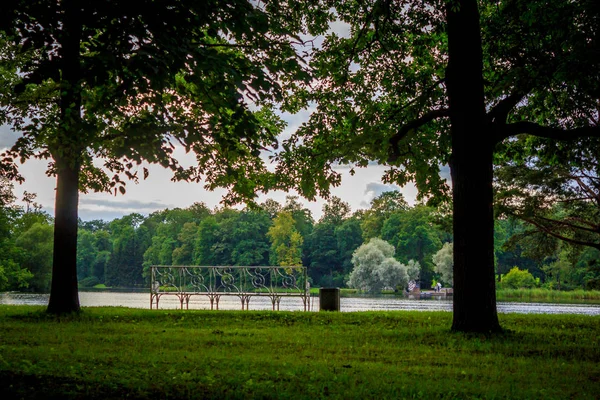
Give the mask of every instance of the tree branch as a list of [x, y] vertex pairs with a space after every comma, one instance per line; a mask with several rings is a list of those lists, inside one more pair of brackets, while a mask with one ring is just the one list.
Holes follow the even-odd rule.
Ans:
[[573, 244], [591, 247], [595, 248], [600, 250], [600, 243], [590, 242], [573, 239], [559, 234], [554, 232], [550, 229], [542, 225], [531, 219], [521, 217], [520, 218], [534, 226], [540, 230], [540, 231], [545, 233], [560, 240]]
[[500, 101], [487, 113], [489, 120], [493, 123], [505, 124], [509, 113], [518, 103], [522, 101], [527, 94], [527, 91], [518, 90], [511, 94]]
[[[585, 224], [592, 227], [590, 228], [564, 221], [557, 220], [539, 216], [537, 216], [538, 219], [551, 225], [554, 225], [566, 227], [575, 231], [583, 231], [595, 234], [599, 234], [598, 226], [591, 223]], [[572, 219], [575, 220], [577, 219]], [[584, 221], [579, 221], [582, 222]], [[549, 229], [551, 228], [546, 228]]]
[[570, 129], [564, 129], [547, 127], [531, 122], [524, 121], [515, 123], [508, 124], [500, 128], [497, 132], [496, 140], [499, 142], [507, 138], [520, 134], [529, 134], [534, 136], [564, 141], [575, 140], [584, 137], [600, 137], [600, 126], [592, 126]]
[[450, 109], [445, 108], [433, 110], [414, 120], [409, 122], [401, 127], [398, 132], [389, 139], [389, 143], [390, 147], [388, 161], [393, 162], [397, 160], [399, 156], [398, 144], [409, 132], [418, 128], [436, 119], [449, 116]]
[[596, 192], [579, 177], [572, 177], [573, 180], [577, 183], [581, 190], [589, 196], [588, 198], [591, 198], [597, 201], [600, 201], [600, 193]]

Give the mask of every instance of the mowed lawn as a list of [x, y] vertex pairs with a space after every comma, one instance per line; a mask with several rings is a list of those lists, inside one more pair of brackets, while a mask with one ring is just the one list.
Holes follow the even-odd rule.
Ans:
[[0, 399], [26, 398], [87, 399], [123, 398], [168, 399], [206, 398], [373, 399], [429, 398], [444, 399], [482, 398], [489, 399], [600, 399], [600, 317], [572, 315], [531, 315], [503, 314], [499, 317], [506, 333], [491, 336], [450, 333], [451, 314], [446, 312], [401, 312], [315, 313], [293, 312], [144, 310], [121, 308], [86, 308], [78, 315], [55, 317], [46, 315], [43, 308], [28, 306], [0, 306]]

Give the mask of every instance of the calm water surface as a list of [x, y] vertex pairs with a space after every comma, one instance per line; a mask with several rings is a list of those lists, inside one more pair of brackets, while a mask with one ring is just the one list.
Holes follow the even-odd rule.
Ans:
[[[452, 311], [452, 305], [451, 300], [413, 300], [391, 297], [383, 297], [341, 297], [341, 311], [345, 312], [358, 311], [385, 311], [402, 310], [425, 311]], [[600, 315], [600, 304], [566, 304], [544, 303], [498, 302], [498, 311], [504, 313], [569, 314]], [[106, 306], [117, 306], [135, 308], [150, 308], [150, 293], [96, 292], [80, 292], [80, 302], [83, 307]], [[0, 293], [0, 304], [27, 305], [48, 305], [48, 294], [10, 293]], [[300, 298], [287, 298], [281, 299], [280, 310], [299, 311], [303, 310], [303, 304]], [[272, 303], [268, 297], [253, 297], [250, 301], [250, 310], [272, 310]], [[241, 309], [241, 302], [236, 296], [223, 296], [220, 301], [219, 308], [232, 310]], [[192, 296], [189, 306], [190, 309], [210, 309], [210, 303], [206, 296]], [[180, 307], [179, 300], [174, 296], [162, 296], [159, 303], [159, 309], [175, 309]], [[319, 307], [318, 297], [311, 297], [311, 310], [318, 311]]]

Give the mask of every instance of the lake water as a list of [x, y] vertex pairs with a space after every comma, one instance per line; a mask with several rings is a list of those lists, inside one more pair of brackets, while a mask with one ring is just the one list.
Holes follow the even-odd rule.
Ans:
[[[362, 311], [385, 311], [402, 310], [425, 311], [452, 311], [452, 301], [447, 299], [413, 300], [388, 296], [368, 297], [342, 297], [340, 303], [341, 311], [345, 312]], [[543, 314], [571, 314], [600, 315], [600, 304], [566, 304], [546, 303], [498, 302], [498, 312], [502, 313]], [[135, 308], [150, 308], [150, 293], [108, 292], [80, 292], [80, 302], [83, 307], [108, 306], [115, 306]], [[48, 305], [48, 294], [9, 293], [0, 293], [0, 304], [25, 305]], [[282, 298], [280, 305], [280, 310], [295, 311], [303, 311], [303, 304], [301, 298]], [[236, 296], [222, 296], [219, 305], [220, 310], [241, 310], [241, 302]], [[272, 310], [272, 304], [268, 297], [252, 297], [249, 306], [250, 310]], [[189, 306], [190, 309], [210, 309], [210, 302], [206, 296], [192, 296]], [[175, 309], [181, 306], [176, 296], [161, 296], [159, 304], [159, 309]], [[311, 311], [319, 311], [319, 297], [311, 297]]]

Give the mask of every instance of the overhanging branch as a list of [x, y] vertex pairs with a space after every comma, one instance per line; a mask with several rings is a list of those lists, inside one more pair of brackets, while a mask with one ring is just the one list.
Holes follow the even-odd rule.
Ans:
[[524, 121], [515, 123], [508, 124], [500, 128], [497, 132], [497, 138], [498, 142], [510, 137], [520, 134], [529, 134], [534, 136], [564, 141], [574, 140], [585, 137], [600, 137], [600, 126], [592, 126], [570, 129], [564, 129], [547, 127], [531, 122]]
[[[600, 232], [597, 225], [592, 223], [586, 223], [583, 221], [578, 221], [586, 224], [587, 226], [591, 226], [591, 228], [569, 222], [565, 220], [562, 221], [544, 217], [538, 216], [534, 218], [536, 218], [543, 222], [550, 226], [564, 227], [573, 231], [582, 231], [594, 234], [599, 234]], [[528, 221], [532, 221], [534, 219], [528, 219]], [[547, 228], [550, 229], [550, 227]]]
[[433, 110], [416, 119], [409, 122], [400, 128], [397, 134], [393, 135], [389, 140], [390, 149], [389, 154], [388, 161], [393, 162], [397, 160], [399, 155], [398, 143], [411, 131], [416, 129], [436, 119], [449, 116], [450, 109], [445, 108]]
[[560, 240], [573, 244], [578, 245], [586, 246], [595, 248], [600, 250], [600, 243], [579, 240], [567, 237], [563, 235], [557, 233], [542, 224], [536, 222], [535, 220], [518, 216], [520, 218], [524, 221], [536, 227], [540, 231]]

